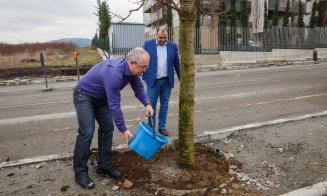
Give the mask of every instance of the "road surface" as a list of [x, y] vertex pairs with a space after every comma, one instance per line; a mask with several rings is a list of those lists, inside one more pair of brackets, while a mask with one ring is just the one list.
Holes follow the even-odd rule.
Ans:
[[[327, 111], [327, 64], [317, 64], [315, 65], [305, 65], [277, 67], [222, 71], [197, 72], [196, 76], [195, 97], [195, 109], [194, 116], [195, 134], [200, 134], [206, 131], [213, 131], [247, 124], [297, 116], [311, 113]], [[9, 156], [13, 160], [63, 153], [73, 152], [77, 129], [76, 117], [72, 101], [72, 91], [77, 82], [60, 82], [48, 84], [55, 90], [48, 92], [43, 92], [44, 84], [39, 84], [4, 87], [0, 87], [0, 155]], [[134, 132], [140, 121], [146, 121], [143, 107], [134, 96], [129, 86], [122, 91], [122, 106], [126, 122], [129, 129]], [[169, 107], [168, 124], [167, 128], [173, 137], [178, 135], [178, 121], [179, 81], [173, 90]], [[121, 135], [116, 128], [114, 136], [114, 145], [123, 144]], [[97, 147], [97, 135], [95, 130], [92, 147]]]

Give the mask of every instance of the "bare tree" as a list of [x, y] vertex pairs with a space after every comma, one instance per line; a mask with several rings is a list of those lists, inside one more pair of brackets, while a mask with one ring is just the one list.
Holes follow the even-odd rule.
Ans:
[[197, 0], [180, 0], [178, 5], [172, 1], [170, 5], [168, 0], [156, 0], [168, 6], [177, 11], [180, 20], [179, 37], [179, 44], [181, 64], [181, 79], [180, 84], [179, 107], [179, 122], [178, 127], [179, 131], [178, 138], [179, 151], [178, 154], [177, 163], [180, 168], [190, 168], [194, 167], [195, 163], [194, 150], [194, 121], [193, 117], [194, 111], [194, 89], [195, 83], [194, 76], [195, 78], [194, 47], [194, 27], [195, 23], [196, 3]]

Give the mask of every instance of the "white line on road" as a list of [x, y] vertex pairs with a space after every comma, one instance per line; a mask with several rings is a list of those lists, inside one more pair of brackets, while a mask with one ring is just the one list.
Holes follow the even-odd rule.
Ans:
[[9, 108], [13, 108], [20, 107], [29, 106], [44, 105], [52, 104], [63, 103], [72, 102], [72, 100], [63, 100], [61, 101], [48, 102], [40, 103], [35, 103], [25, 104], [15, 105], [1, 106], [0, 109]]
[[[224, 99], [229, 99], [235, 97], [244, 97], [252, 95], [260, 95], [271, 92], [271, 90], [268, 90], [264, 91], [259, 92], [261, 93], [253, 92], [240, 93], [238, 94], [228, 95], [213, 97], [199, 98], [195, 98], [195, 101], [199, 101], [211, 99], [211, 100]], [[203, 90], [219, 88], [223, 88], [237, 86], [251, 85], [269, 83], [274, 83], [282, 81], [280, 80], [273, 80], [271, 81], [267, 81], [257, 82], [253, 81], [247, 82], [240, 84], [236, 84], [216, 85], [212, 86], [197, 88], [194, 89], [198, 90]], [[0, 109], [13, 108], [23, 107], [30, 106], [46, 105], [51, 104], [68, 103], [72, 102], [72, 98], [68, 100], [63, 100], [48, 102], [38, 103], [34, 103], [20, 104], [14, 105], [0, 106]], [[275, 89], [274, 92], [281, 92], [285, 89]], [[126, 97], [132, 97], [135, 95], [127, 94], [123, 96]], [[174, 91], [179, 91], [176, 89], [174, 89]], [[302, 86], [301, 89], [303, 89]]]
[[[40, 121], [58, 119], [74, 117], [76, 116], [75, 112], [67, 112], [63, 113], [58, 113], [41, 115], [37, 115], [26, 117], [13, 118], [9, 119], [4, 119], [0, 120], [0, 125], [14, 124], [32, 122], [36, 122]], [[254, 105], [260, 105], [267, 104], [284, 101], [289, 101], [303, 99], [314, 97], [324, 96], [327, 95], [327, 93], [321, 93], [323, 94], [318, 94], [302, 96], [284, 99], [275, 100], [262, 102], [246, 104], [236, 105], [236, 107], [242, 107]], [[226, 98], [247, 96], [249, 94], [247, 93], [243, 93], [245, 94], [240, 93], [242, 94], [231, 95], [227, 95], [215, 97], [210, 97], [198, 99], [196, 97], [195, 101], [204, 101], [209, 100]], [[136, 106], [132, 105], [128, 105], [126, 106], [122, 106], [122, 110], [130, 110], [128, 111], [134, 110], [143, 109], [143, 106], [141, 105]], [[174, 105], [178, 104], [178, 101], [170, 101], [169, 105], [171, 106]], [[126, 121], [137, 121], [141, 119], [139, 118], [135, 118], [137, 119], [130, 119]], [[174, 116], [178, 114], [178, 113], [174, 114], [170, 114], [169, 116]], [[232, 107], [224, 107], [224, 109], [228, 109]], [[202, 111], [195, 111], [197, 113]], [[211, 109], [212, 111], [217, 109]]]

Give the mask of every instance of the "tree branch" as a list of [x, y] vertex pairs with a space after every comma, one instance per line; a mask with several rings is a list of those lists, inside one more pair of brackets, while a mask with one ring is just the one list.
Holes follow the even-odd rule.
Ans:
[[202, 13], [205, 15], [219, 15], [217, 16], [227, 14], [229, 11], [228, 7], [225, 11], [218, 13], [214, 13], [208, 12], [202, 9], [201, 6], [197, 6], [197, 7], [200, 11]]
[[174, 1], [174, 0], [171, 1], [171, 5], [167, 0], [156, 0], [156, 1], [161, 3], [171, 8], [172, 9], [176, 10], [178, 13], [180, 11], [179, 4], [180, 3], [176, 4]]
[[110, 11], [111, 14], [120, 19], [119, 23], [120, 22], [122, 22], [126, 20], [132, 13], [132, 12], [137, 11], [138, 11], [145, 5], [148, 0], [139, 0], [132, 3], [137, 4], [138, 4], [138, 7], [135, 9], [131, 9], [126, 17], [124, 17], [118, 14], [113, 13], [115, 12]]
[[133, 3], [138, 4], [138, 7], [135, 9], [133, 9], [129, 10], [129, 14], [125, 17], [121, 19], [123, 20], [119, 21], [122, 22], [128, 18], [132, 13], [132, 12], [137, 11], [138, 11], [146, 4], [147, 0], [139, 0]]

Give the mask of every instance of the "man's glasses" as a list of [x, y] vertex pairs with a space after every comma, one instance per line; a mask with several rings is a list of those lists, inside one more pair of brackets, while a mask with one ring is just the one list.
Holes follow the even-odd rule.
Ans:
[[141, 65], [143, 66], [139, 65], [135, 60], [134, 62], [135, 64], [143, 70], [145, 70], [150, 66], [148, 65]]

